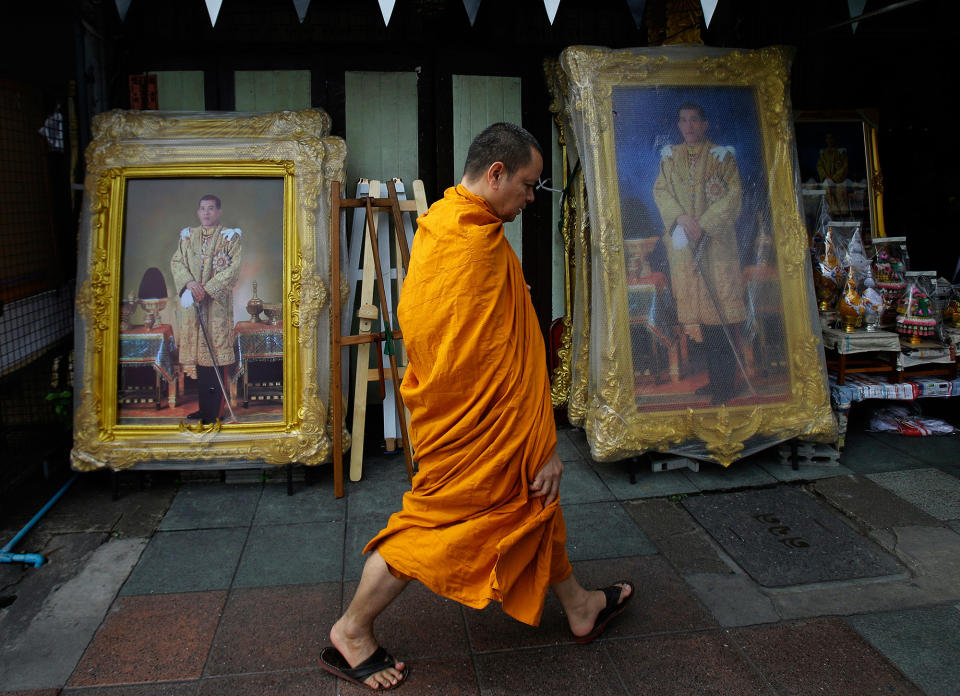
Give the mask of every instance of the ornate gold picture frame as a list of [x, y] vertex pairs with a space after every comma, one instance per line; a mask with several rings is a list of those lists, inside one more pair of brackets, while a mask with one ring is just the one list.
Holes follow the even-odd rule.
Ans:
[[883, 215], [883, 179], [879, 160], [877, 140], [877, 113], [867, 110], [854, 111], [797, 111], [795, 120], [796, 140], [801, 182], [804, 190], [824, 190], [827, 212], [833, 220], [856, 220], [861, 222], [864, 240], [886, 236]]
[[[94, 119], [95, 137], [88, 150], [84, 213], [80, 238], [76, 331], [74, 468], [222, 468], [294, 463], [317, 464], [330, 458], [329, 411], [329, 182], [342, 179], [346, 147], [341, 139], [329, 136], [330, 118], [320, 110], [260, 114], [108, 112]], [[203, 407], [203, 384], [212, 395]]]
[[584, 175], [588, 214], [580, 226], [586, 249], [577, 249], [579, 267], [586, 260], [591, 272], [578, 281], [574, 309], [571, 414], [584, 426], [593, 456], [600, 461], [618, 460], [650, 450], [678, 453], [728, 464], [741, 456], [792, 437], [827, 441], [835, 436], [807, 254], [807, 237], [801, 216], [788, 88], [789, 54], [783, 50], [736, 51], [698, 48], [625, 49], [570, 47], [560, 57], [567, 79], [567, 118], [572, 125]]

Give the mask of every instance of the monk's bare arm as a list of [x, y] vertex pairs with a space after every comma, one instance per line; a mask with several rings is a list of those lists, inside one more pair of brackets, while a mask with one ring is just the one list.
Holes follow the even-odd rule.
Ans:
[[558, 498], [559, 490], [559, 486], [563, 471], [563, 465], [555, 450], [553, 454], [546, 464], [538, 471], [530, 485], [531, 497], [545, 496], [544, 504], [548, 505]]

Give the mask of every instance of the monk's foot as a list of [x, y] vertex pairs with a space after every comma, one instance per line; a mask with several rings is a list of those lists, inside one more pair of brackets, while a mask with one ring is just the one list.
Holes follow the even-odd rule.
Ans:
[[[582, 637], [590, 635], [595, 630], [598, 617], [607, 607], [607, 599], [605, 593], [601, 590], [585, 592], [584, 600], [573, 607], [565, 607], [571, 631], [575, 637]], [[620, 594], [618, 602], [618, 606], [623, 604], [632, 593], [634, 589], [627, 583], [617, 583], [616, 587], [620, 587]]]
[[[365, 661], [376, 652], [379, 646], [371, 630], [350, 626], [344, 616], [331, 627], [330, 638], [332, 643], [351, 667], [355, 667]], [[403, 679], [404, 662], [396, 662], [392, 668], [388, 668], [371, 675], [363, 682], [372, 689], [389, 689], [399, 684]]]

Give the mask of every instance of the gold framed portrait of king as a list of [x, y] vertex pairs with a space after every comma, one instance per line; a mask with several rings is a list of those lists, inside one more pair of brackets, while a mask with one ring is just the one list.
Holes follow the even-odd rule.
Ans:
[[80, 245], [76, 318], [74, 468], [222, 468], [294, 463], [317, 464], [329, 458], [328, 418], [329, 342], [329, 182], [342, 179], [345, 148], [342, 140], [329, 136], [330, 118], [320, 110], [261, 114], [109, 112], [95, 118], [95, 137], [87, 151], [87, 172]]
[[806, 235], [800, 211], [799, 185], [788, 89], [790, 52], [777, 48], [744, 51], [690, 47], [616, 50], [575, 46], [564, 50], [560, 60], [567, 77], [567, 115], [573, 125], [587, 189], [590, 234], [589, 357], [572, 375], [586, 395], [583, 423], [594, 458], [613, 461], [651, 450], [679, 453], [728, 465], [737, 458], [792, 437], [829, 441], [835, 433], [811, 284]]

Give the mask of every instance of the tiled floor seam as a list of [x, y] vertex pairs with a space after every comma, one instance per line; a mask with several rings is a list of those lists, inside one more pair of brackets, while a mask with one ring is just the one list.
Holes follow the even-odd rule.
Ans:
[[772, 684], [765, 673], [745, 651], [737, 640], [732, 629], [727, 628], [722, 630], [738, 653], [744, 660], [749, 667], [758, 675], [770, 692], [771, 696], [780, 696]]
[[226, 608], [235, 590], [234, 585], [250, 540], [257, 514], [258, 509], [263, 497], [264, 484], [260, 484], [260, 493], [247, 527], [247, 533], [225, 595], [217, 620], [217, 625], [209, 645], [202, 667], [200, 676], [201, 680], [206, 677], [216, 675], [208, 675], [208, 666], [222, 628], [222, 623]]
[[619, 669], [617, 667], [616, 662], [607, 650], [608, 641], [604, 641], [600, 644], [598, 652], [608, 663], [616, 676], [617, 681], [622, 689], [625, 696], [631, 696], [631, 691]]
[[[719, 626], [712, 626], [701, 628], [694, 628], [682, 630], [645, 633], [634, 633], [627, 635], [623, 635], [597, 638], [597, 643], [603, 644], [630, 641], [640, 639], [657, 638], [719, 632], [729, 630]], [[491, 649], [492, 650], [478, 650], [470, 649], [470, 655], [487, 656], [520, 652], [533, 652], [551, 648], [568, 647], [580, 645], [571, 639], [568, 640], [548, 643]]]
[[[905, 672], [884, 652], [873, 644], [868, 638], [857, 630], [856, 626], [848, 622], [844, 623], [851, 628], [861, 640], [881, 657], [893, 670], [901, 675], [907, 681], [912, 684], [921, 692], [925, 693], [925, 690], [918, 684], [911, 679], [909, 675]], [[842, 619], [845, 617], [838, 617]]]

